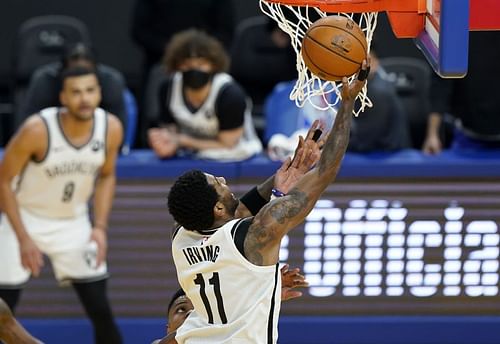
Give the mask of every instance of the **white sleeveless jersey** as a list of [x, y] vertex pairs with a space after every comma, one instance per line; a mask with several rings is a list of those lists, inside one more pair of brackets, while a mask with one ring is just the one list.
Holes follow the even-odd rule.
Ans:
[[48, 133], [48, 145], [46, 155], [41, 162], [29, 161], [22, 173], [18, 178], [15, 189], [19, 206], [36, 215], [48, 218], [66, 218], [75, 217], [86, 214], [88, 210], [88, 202], [93, 192], [96, 178], [105, 160], [107, 124], [107, 116], [105, 110], [98, 108], [94, 114], [94, 122], [92, 135], [85, 145], [76, 147], [69, 142], [62, 130], [59, 112], [60, 108], [46, 108], [39, 113], [46, 125]]
[[176, 339], [179, 344], [210, 344], [214, 343], [255, 344], [271, 344], [277, 342], [277, 328], [281, 299], [281, 276], [278, 266], [257, 266], [251, 263], [239, 252], [234, 243], [232, 230], [242, 219], [229, 222], [217, 229], [202, 233], [179, 228], [174, 235], [172, 246], [173, 256], [179, 282], [181, 286], [194, 305], [194, 310], [177, 331]]
[[[202, 138], [211, 139], [215, 139], [219, 132], [219, 120], [216, 113], [216, 104], [219, 94], [228, 83], [234, 82], [233, 78], [228, 74], [224, 73], [218, 73], [214, 75], [208, 97], [199, 109], [194, 113], [187, 107], [183, 97], [182, 84], [182, 73], [179, 72], [174, 74], [172, 82], [172, 90], [170, 100], [168, 105], [171, 113], [175, 120], [180, 131], [186, 134]], [[243, 128], [243, 134], [238, 144], [232, 148], [226, 148], [208, 149], [197, 152], [200, 158], [220, 160], [220, 161], [243, 160], [261, 152], [263, 148], [260, 140], [255, 130], [253, 123], [251, 109], [251, 101], [247, 98], [247, 106], [245, 110]]]

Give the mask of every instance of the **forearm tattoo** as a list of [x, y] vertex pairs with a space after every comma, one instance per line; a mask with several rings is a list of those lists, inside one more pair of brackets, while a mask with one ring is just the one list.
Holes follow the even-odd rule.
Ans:
[[261, 250], [270, 243], [281, 238], [282, 234], [277, 232], [275, 226], [268, 227], [264, 223], [278, 223], [282, 225], [289, 219], [293, 218], [306, 208], [309, 199], [306, 193], [299, 190], [295, 189], [287, 196], [279, 202], [275, 202], [268, 207], [270, 207], [263, 216], [269, 216], [273, 219], [267, 219], [257, 216], [251, 226], [245, 240], [244, 245], [245, 254], [248, 260], [253, 263], [258, 265], [262, 265], [263, 261]]
[[319, 173], [321, 177], [328, 169], [339, 166], [344, 155], [349, 141], [352, 107], [353, 106], [342, 106], [337, 114], [332, 132], [331, 132], [327, 141], [324, 146], [322, 154], [319, 163]]
[[281, 202], [276, 202], [276, 204], [273, 204], [270, 210], [270, 214], [277, 223], [284, 224], [286, 220], [294, 217], [300, 213], [300, 211], [304, 209], [307, 204], [308, 199], [307, 194], [302, 191], [297, 189], [293, 189], [289, 194], [287, 198], [282, 200]]

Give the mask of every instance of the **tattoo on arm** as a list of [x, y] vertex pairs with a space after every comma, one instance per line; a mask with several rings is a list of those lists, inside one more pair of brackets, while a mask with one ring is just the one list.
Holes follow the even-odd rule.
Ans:
[[279, 223], [281, 229], [288, 219], [292, 219], [305, 209], [309, 200], [306, 193], [295, 188], [286, 198], [279, 202], [269, 205], [268, 209], [263, 211], [266, 213], [256, 216], [249, 230], [244, 242], [244, 249], [247, 259], [251, 262], [257, 265], [263, 265], [264, 260], [263, 253], [263, 249], [271, 243], [282, 239], [283, 233], [278, 232], [276, 226], [270, 225], [266, 226], [266, 223], [273, 224]]
[[320, 176], [324, 174], [329, 169], [340, 166], [340, 163], [346, 150], [349, 140], [351, 119], [350, 115], [352, 112], [352, 106], [345, 107], [341, 107], [336, 117], [333, 129], [326, 143], [325, 143], [318, 167]]
[[298, 214], [303, 210], [307, 203], [308, 198], [306, 194], [302, 191], [295, 189], [288, 195], [292, 197], [285, 199], [281, 202], [277, 202], [271, 206], [270, 214], [275, 221], [280, 224], [285, 224], [286, 220], [292, 218]]

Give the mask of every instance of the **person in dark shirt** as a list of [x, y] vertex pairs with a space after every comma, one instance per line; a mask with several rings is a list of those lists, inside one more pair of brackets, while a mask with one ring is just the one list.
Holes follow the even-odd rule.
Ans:
[[231, 43], [234, 27], [234, 13], [232, 0], [137, 0], [135, 4], [134, 15], [132, 19], [132, 36], [136, 43], [142, 47], [145, 54], [145, 67], [146, 75], [150, 68], [161, 60], [166, 46], [175, 33], [192, 28], [196, 28], [204, 31], [220, 40], [228, 49]]
[[159, 98], [161, 114], [159, 120], [161, 126], [148, 130], [148, 141], [159, 158], [167, 158], [177, 154], [179, 149], [193, 151], [201, 158], [220, 160], [242, 160], [262, 151], [262, 146], [255, 132], [251, 117], [251, 107], [244, 91], [226, 72], [229, 60], [223, 47], [218, 40], [199, 30], [192, 29], [176, 34], [172, 39], [167, 49], [164, 61], [169, 77], [160, 88]]
[[120, 120], [123, 126], [127, 127], [127, 118], [124, 97], [124, 91], [126, 86], [124, 78], [120, 72], [113, 68], [102, 64], [97, 63], [90, 49], [81, 42], [71, 46], [64, 55], [62, 61], [52, 63], [39, 67], [34, 73], [32, 77], [26, 94], [19, 109], [18, 119], [21, 121], [45, 108], [49, 107], [60, 106], [59, 96], [60, 90], [60, 76], [62, 71], [68, 68], [76, 66], [81, 66], [95, 69], [101, 86], [102, 98], [100, 107], [107, 111], [116, 115]]
[[231, 66], [230, 73], [245, 89], [252, 99], [254, 106], [254, 116], [262, 116], [262, 107], [266, 98], [276, 85], [280, 82], [293, 80], [297, 78], [296, 55], [290, 42], [290, 37], [278, 27], [277, 23], [266, 16], [249, 18], [238, 27], [231, 52]]
[[365, 153], [373, 151], [393, 151], [410, 147], [410, 141], [409, 126], [407, 117], [401, 102], [396, 92], [394, 84], [388, 80], [388, 75], [379, 64], [374, 45], [372, 45], [372, 49], [370, 53], [371, 63], [371, 69], [367, 84], [368, 90], [368, 96], [373, 103], [373, 107], [367, 108], [357, 117], [353, 117], [350, 141], [349, 142], [348, 151], [353, 152]]
[[462, 79], [442, 79], [434, 74], [431, 84], [430, 98], [431, 108], [428, 120], [427, 134], [422, 150], [428, 154], [439, 154], [443, 148], [442, 138], [440, 136], [440, 131], [442, 120], [444, 114], [451, 114], [454, 119], [454, 129], [451, 150], [484, 149], [500, 149], [500, 87], [494, 78], [500, 70], [496, 61], [500, 61], [500, 32], [496, 31], [470, 32], [468, 75]]

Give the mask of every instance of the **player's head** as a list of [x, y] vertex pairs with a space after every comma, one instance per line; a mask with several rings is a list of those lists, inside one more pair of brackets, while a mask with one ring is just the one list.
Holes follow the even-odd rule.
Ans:
[[189, 230], [196, 230], [200, 231], [213, 228], [216, 223], [224, 221], [228, 221], [233, 218], [239, 202], [231, 192], [223, 177], [215, 177], [210, 174], [206, 174], [199, 170], [192, 170], [185, 173], [176, 180], [169, 193], [168, 198], [168, 208], [170, 213], [178, 224]]
[[190, 299], [186, 296], [184, 291], [180, 288], [173, 296], [168, 306], [168, 315], [167, 334], [178, 329], [184, 322], [187, 317], [191, 312], [194, 308], [194, 307]]
[[72, 45], [68, 46], [62, 58], [62, 63], [63, 69], [80, 66], [91, 68], [96, 68], [96, 61], [93, 53], [90, 47], [81, 42], [79, 42]]
[[98, 79], [94, 69], [82, 66], [75, 66], [64, 69], [61, 75], [61, 89], [59, 98], [61, 103], [75, 119], [82, 121], [92, 120], [93, 114], [101, 101], [101, 91]]
[[214, 74], [227, 71], [229, 64], [229, 59], [222, 44], [216, 39], [202, 31], [191, 29], [179, 33], [173, 36], [166, 49], [164, 61], [166, 68], [169, 72], [175, 71], [179, 71], [183, 72], [183, 80], [186, 87], [198, 89], [206, 85]]

